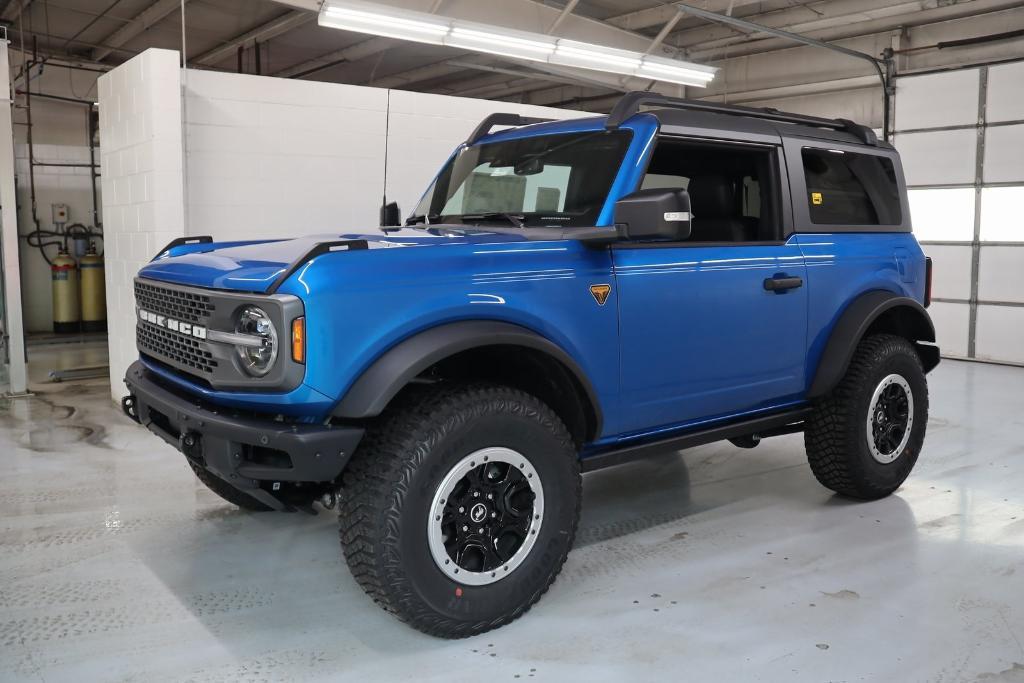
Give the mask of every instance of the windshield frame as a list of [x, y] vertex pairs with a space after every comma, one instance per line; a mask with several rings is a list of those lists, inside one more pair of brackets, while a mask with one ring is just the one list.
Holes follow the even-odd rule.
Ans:
[[[613, 131], [607, 131], [603, 119], [586, 119], [555, 124], [541, 124], [542, 130], [513, 129], [496, 133], [471, 146], [461, 144], [449, 157], [432, 180], [405, 222], [407, 226], [447, 224], [454, 226], [499, 226], [514, 230], [525, 230], [555, 227], [569, 231], [576, 229], [611, 224], [612, 206], [617, 199], [632, 190], [622, 191], [636, 175], [638, 140], [650, 139], [657, 131], [657, 122], [641, 121], [641, 126], [626, 124]], [[596, 220], [567, 224], [572, 220], [544, 222], [535, 222], [540, 216], [571, 216], [571, 213], [546, 211], [522, 212], [482, 211], [468, 211], [462, 214], [431, 214], [424, 216], [434, 205], [439, 185], [447, 174], [451, 173], [461, 156], [474, 147], [505, 143], [525, 139], [544, 137], [579, 136], [580, 141], [603, 134], [621, 135], [625, 140], [621, 153], [616, 155], [617, 168], [609, 180], [603, 201], [596, 211]], [[650, 145], [641, 145], [638, 151], [642, 154]], [[559, 146], [555, 143], [546, 147], [553, 150]], [[516, 223], [525, 223], [520, 228]], [[452, 197], [445, 197], [446, 203]]]

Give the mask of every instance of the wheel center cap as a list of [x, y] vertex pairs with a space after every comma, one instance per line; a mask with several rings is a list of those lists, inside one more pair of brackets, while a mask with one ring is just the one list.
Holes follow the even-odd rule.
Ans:
[[487, 514], [487, 507], [482, 503], [476, 503], [470, 510], [470, 518], [473, 522], [478, 523], [484, 520]]

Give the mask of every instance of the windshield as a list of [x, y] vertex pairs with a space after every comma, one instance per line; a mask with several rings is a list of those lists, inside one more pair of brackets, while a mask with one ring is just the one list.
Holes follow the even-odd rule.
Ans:
[[544, 226], [574, 227], [595, 225], [631, 138], [631, 132], [623, 130], [609, 132], [603, 131], [537, 136], [473, 146], [461, 150], [444, 168], [416, 208], [409, 222], [451, 222], [470, 223], [491, 222], [519, 227]]

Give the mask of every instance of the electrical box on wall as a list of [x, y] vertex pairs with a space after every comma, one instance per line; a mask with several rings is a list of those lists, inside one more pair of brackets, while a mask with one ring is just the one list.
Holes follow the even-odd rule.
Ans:
[[56, 225], [62, 225], [67, 223], [69, 219], [69, 207], [65, 204], [52, 204], [52, 222]]

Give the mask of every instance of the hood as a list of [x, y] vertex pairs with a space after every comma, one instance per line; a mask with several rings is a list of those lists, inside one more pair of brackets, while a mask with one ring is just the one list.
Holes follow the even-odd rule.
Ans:
[[[420, 230], [410, 234], [383, 236], [379, 234], [325, 234], [285, 240], [251, 242], [205, 243], [177, 247], [146, 265], [139, 272], [140, 277], [198, 287], [262, 293], [266, 292], [279, 277], [312, 250], [319, 243], [343, 240], [365, 240], [369, 249], [406, 248], [433, 248], [456, 245], [516, 241], [524, 241], [525, 237], [515, 234], [482, 232], [463, 235], [435, 235]], [[350, 256], [358, 258], [358, 251]]]

